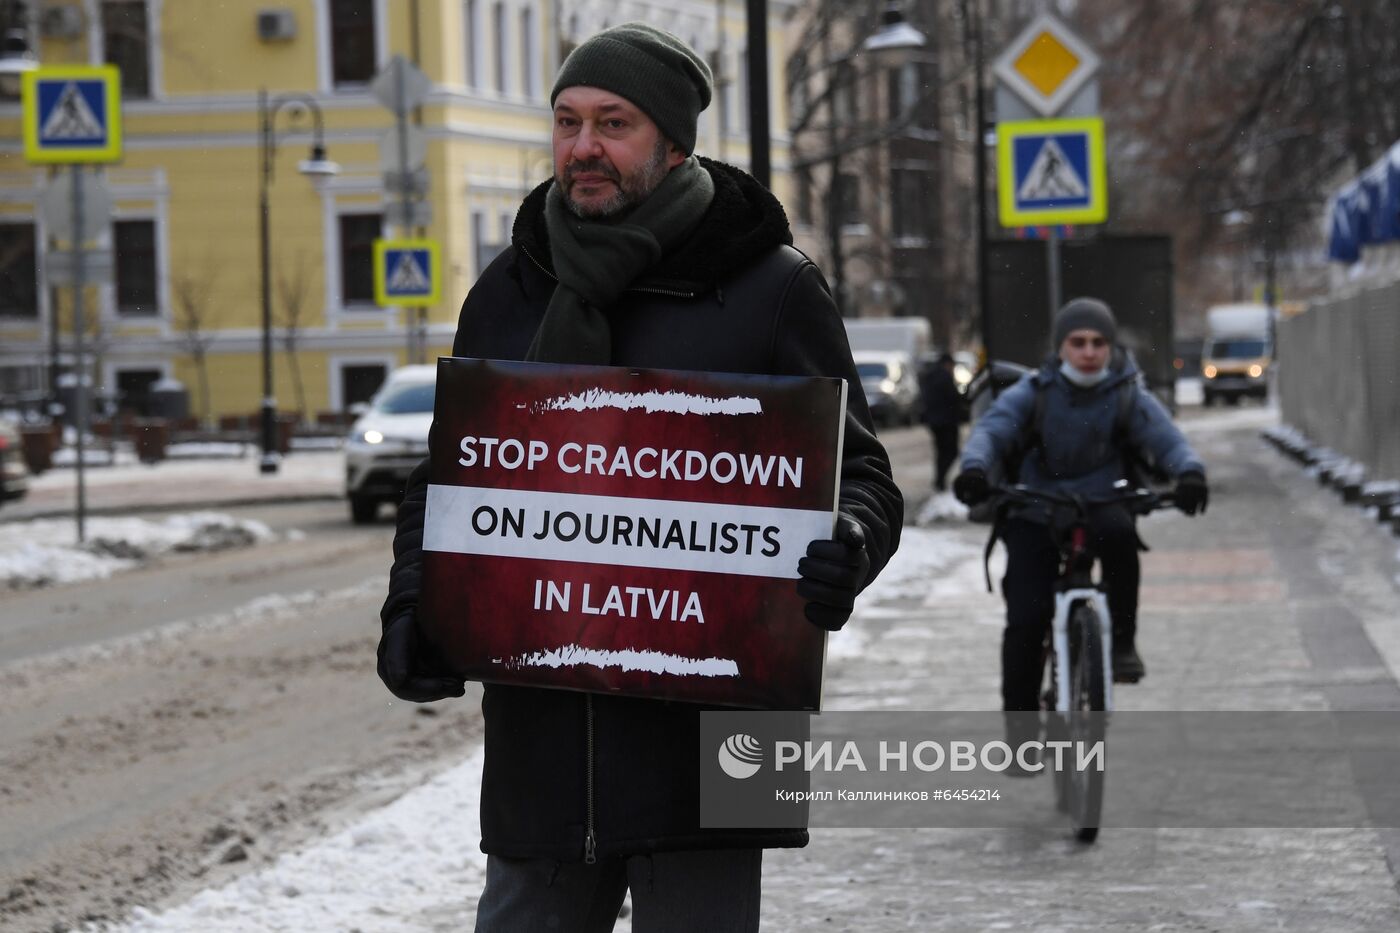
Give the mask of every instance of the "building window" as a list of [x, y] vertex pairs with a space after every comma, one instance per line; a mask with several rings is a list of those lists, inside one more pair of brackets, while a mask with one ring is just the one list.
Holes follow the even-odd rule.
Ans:
[[503, 95], [507, 90], [507, 60], [509, 56], [507, 52], [507, 23], [504, 3], [496, 2], [492, 8], [493, 25], [492, 32], [494, 40], [495, 90]]
[[541, 66], [539, 59], [534, 10], [528, 7], [521, 11], [519, 20], [522, 69], [522, 81], [521, 85], [524, 95], [531, 99], [539, 97], [539, 73]]
[[152, 412], [151, 388], [165, 375], [160, 369], [118, 369], [115, 374], [118, 408], [118, 412], [144, 417], [149, 416]]
[[788, 65], [789, 106], [790, 110], [789, 123], [804, 122], [809, 104], [808, 87], [808, 62], [804, 53], [798, 52], [789, 58]]
[[376, 71], [374, 0], [330, 0], [332, 79], [335, 85], [354, 85], [368, 83], [374, 78]]
[[795, 171], [797, 203], [797, 221], [802, 224], [811, 224], [813, 219], [813, 184], [810, 169], [800, 168]]
[[466, 0], [464, 7], [464, 26], [465, 78], [467, 85], [475, 89], [480, 89], [482, 85], [482, 50], [479, 43], [480, 26], [478, 21], [479, 11], [479, 0]]
[[831, 70], [833, 84], [831, 91], [835, 112], [835, 119], [838, 125], [849, 125], [855, 122], [857, 110], [857, 86], [854, 68], [847, 62], [842, 62]]
[[38, 318], [38, 282], [36, 260], [35, 227], [29, 223], [0, 223], [0, 318]]
[[920, 94], [920, 63], [909, 62], [898, 68], [886, 70], [887, 83], [888, 117], [895, 120], [908, 116], [918, 102]]
[[348, 411], [352, 405], [368, 403], [378, 391], [387, 377], [388, 367], [383, 364], [347, 364], [340, 367], [341, 396], [342, 410]]
[[343, 305], [374, 304], [375, 300], [373, 281], [373, 242], [382, 235], [382, 215], [378, 213], [347, 214], [339, 216], [341, 279], [341, 296]]
[[101, 13], [105, 62], [119, 67], [123, 97], [130, 98], [148, 98], [150, 94], [150, 51], [147, 6], [145, 0], [109, 0], [102, 5]]
[[747, 49], [739, 51], [738, 58], [736, 80], [734, 84], [738, 96], [732, 111], [734, 118], [734, 127], [736, 132], [747, 132], [749, 125], [749, 82]]
[[928, 236], [931, 193], [926, 172], [910, 169], [891, 169], [891, 202], [893, 235], [898, 238], [924, 238]]
[[155, 222], [150, 220], [114, 221], [112, 233], [114, 254], [116, 310], [121, 315], [152, 315], [159, 312]]
[[860, 207], [860, 196], [859, 177], [853, 173], [841, 173], [837, 179], [836, 203], [840, 222], [843, 226], [856, 225], [863, 223], [863, 219]]

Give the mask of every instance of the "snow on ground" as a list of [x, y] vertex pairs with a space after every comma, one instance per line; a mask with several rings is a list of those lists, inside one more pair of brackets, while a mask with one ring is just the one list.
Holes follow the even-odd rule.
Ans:
[[[126, 484], [149, 481], [154, 484], [177, 482], [207, 482], [216, 484], [234, 477], [267, 486], [298, 480], [324, 480], [330, 490], [338, 490], [344, 479], [344, 457], [337, 450], [317, 450], [297, 451], [281, 459], [278, 473], [270, 477], [260, 477], [258, 470], [259, 455], [255, 446], [249, 444], [246, 456], [233, 458], [164, 460], [154, 464], [141, 464], [129, 453], [119, 451], [116, 466], [102, 466], [85, 473], [85, 482], [90, 485]], [[30, 479], [31, 492], [71, 486], [75, 481], [74, 470], [65, 468], [51, 470]]]
[[968, 509], [954, 497], [952, 493], [946, 491], [932, 494], [920, 509], [915, 522], [920, 526], [926, 526], [941, 522], [949, 522], [962, 523], [967, 519]]
[[1204, 391], [1203, 380], [1199, 378], [1178, 378], [1175, 383], [1175, 400], [1178, 405], [1201, 405], [1204, 400]]
[[85, 521], [85, 542], [78, 544], [76, 522], [70, 519], [45, 519], [7, 524], [0, 540], [0, 584], [14, 590], [107, 577], [171, 552], [211, 551], [246, 546], [274, 539], [274, 534], [261, 522], [236, 519], [215, 511], [176, 514], [157, 521], [136, 518], [92, 517]]
[[[278, 858], [271, 864], [160, 913], [138, 906], [126, 924], [84, 927], [92, 933], [268, 933], [274, 931], [313, 933], [354, 930], [364, 933], [419, 933], [467, 928], [484, 881], [485, 857], [479, 850], [479, 802], [482, 755], [480, 749], [471, 757], [340, 830]], [[852, 623], [830, 637], [828, 659], [860, 654], [869, 639], [861, 624], [908, 613], [889, 604], [919, 603], [939, 592], [975, 593], [982, 587], [980, 550], [946, 528], [905, 528], [900, 549], [874, 584], [864, 592]], [[616, 926], [617, 933], [631, 929], [625, 917]], [[927, 650], [934, 650], [937, 640], [927, 639]]]
[[130, 933], [269, 933], [274, 930], [307, 933], [355, 930], [365, 933], [418, 933], [431, 927], [427, 917], [458, 917], [452, 928], [463, 929], [484, 883], [486, 857], [479, 849], [478, 799], [483, 755], [481, 751], [355, 823], [311, 845], [283, 855], [267, 867], [217, 888], [203, 891], [184, 904], [159, 914], [138, 906], [126, 926], [87, 926], [83, 929]]
[[1280, 420], [1280, 410], [1271, 404], [1266, 406], [1242, 405], [1238, 408], [1202, 413], [1179, 422], [1180, 427], [1188, 433], [1209, 431], [1214, 432], [1246, 430], [1252, 428], [1261, 430], [1278, 424]]

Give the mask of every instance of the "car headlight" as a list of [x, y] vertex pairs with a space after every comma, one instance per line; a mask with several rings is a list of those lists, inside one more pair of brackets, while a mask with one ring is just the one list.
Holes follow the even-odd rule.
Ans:
[[1216, 377], [1218, 372], [1217, 368], [1215, 366], [1207, 365], [1203, 370], [1204, 376], [1208, 379], [1212, 379]]
[[1252, 378], [1260, 378], [1264, 372], [1263, 367], [1258, 364], [1252, 364], [1248, 370], [1248, 375]]
[[381, 443], [385, 440], [382, 433], [376, 430], [371, 429], [364, 432], [361, 436], [361, 440], [366, 443], [372, 445]]
[[896, 390], [896, 385], [891, 379], [884, 379], [879, 384], [879, 389], [883, 394], [893, 395]]

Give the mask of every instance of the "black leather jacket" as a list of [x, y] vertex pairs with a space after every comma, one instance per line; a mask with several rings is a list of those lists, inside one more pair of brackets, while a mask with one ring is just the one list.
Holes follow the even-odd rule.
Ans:
[[[841, 376], [850, 386], [840, 493], [841, 508], [864, 526], [873, 579], [897, 547], [903, 514], [902, 498], [890, 475], [888, 456], [874, 434], [841, 322], [818, 269], [790, 244], [786, 218], [776, 199], [741, 170], [702, 159], [716, 183], [715, 200], [692, 239], [627, 290], [610, 311], [615, 365], [738, 373]], [[488, 684], [483, 701], [487, 748], [481, 800], [482, 849], [498, 855], [578, 860], [590, 851], [601, 857], [677, 849], [800, 846], [807, 842], [806, 830], [704, 830], [699, 827], [699, 705]], [[464, 301], [453, 351], [456, 356], [522, 360], [555, 286], [542, 212], [547, 182], [527, 197], [516, 219], [512, 245], [487, 268]], [[386, 623], [417, 605], [427, 462], [411, 475], [399, 516], [389, 594], [381, 614]]]

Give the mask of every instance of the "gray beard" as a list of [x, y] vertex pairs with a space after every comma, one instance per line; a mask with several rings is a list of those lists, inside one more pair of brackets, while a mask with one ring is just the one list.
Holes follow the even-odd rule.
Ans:
[[666, 140], [661, 138], [649, 159], [644, 163], [629, 177], [620, 178], [615, 193], [600, 204], [584, 207], [575, 202], [568, 189], [561, 182], [564, 203], [568, 210], [579, 218], [587, 220], [606, 220], [617, 219], [647, 198], [657, 188], [669, 172], [665, 164], [668, 147]]

